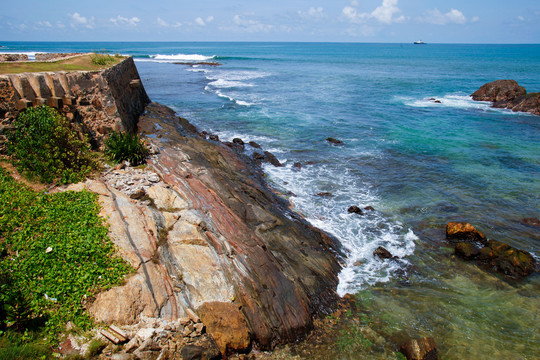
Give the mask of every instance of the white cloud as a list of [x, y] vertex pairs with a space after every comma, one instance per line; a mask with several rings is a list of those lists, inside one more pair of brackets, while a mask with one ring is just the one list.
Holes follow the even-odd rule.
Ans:
[[470, 21], [474, 23], [475, 22], [477, 22], [481, 19], [477, 16], [476, 16], [472, 18], [471, 19]]
[[109, 21], [113, 23], [116, 26], [122, 26], [135, 27], [140, 21], [141, 20], [137, 17], [127, 18], [119, 15], [115, 18], [110, 18]]
[[459, 24], [463, 24], [467, 22], [467, 19], [462, 12], [456, 9], [452, 9], [448, 12], [444, 14], [439, 11], [438, 9], [434, 9], [427, 12], [425, 16], [419, 19], [422, 22], [439, 25], [445, 25], [451, 23]]
[[316, 7], [312, 7], [307, 11], [298, 11], [299, 16], [306, 19], [312, 18], [313, 19], [320, 19], [325, 17], [324, 11], [323, 7], [319, 7], [315, 8]]
[[244, 15], [236, 14], [233, 19], [234, 24], [242, 30], [249, 32], [267, 32], [274, 29], [274, 25], [268, 25], [260, 22], [260, 21], [248, 18], [246, 17], [252, 14], [246, 14]]
[[38, 26], [43, 27], [51, 28], [54, 26], [48, 21], [39, 21], [37, 24]]
[[525, 18], [522, 16], [518, 16], [518, 19], [521, 21], [525, 21]]
[[209, 23], [213, 21], [214, 20], [214, 16], [208, 16], [206, 19], [206, 23]]
[[158, 16], [157, 21], [156, 19], [158, 25], [162, 27], [169, 27], [178, 28], [182, 26], [182, 23], [178, 22], [174, 23], [175, 24], [170, 24], [164, 20], [159, 17]]
[[362, 12], [358, 12], [356, 8], [359, 4], [356, 0], [351, 1], [351, 6], [344, 7], [341, 14], [349, 21], [355, 23], [362, 23], [369, 19], [373, 19], [379, 22], [386, 24], [396, 23], [405, 21], [405, 16], [394, 16], [401, 12], [398, 6], [398, 0], [383, 0], [381, 5], [370, 13]]
[[68, 14], [71, 19], [72, 19], [71, 25], [74, 29], [78, 26], [82, 26], [90, 29], [93, 28], [94, 24], [94, 18], [87, 19], [86, 17], [80, 15], [80, 14], [76, 12], [72, 14]]

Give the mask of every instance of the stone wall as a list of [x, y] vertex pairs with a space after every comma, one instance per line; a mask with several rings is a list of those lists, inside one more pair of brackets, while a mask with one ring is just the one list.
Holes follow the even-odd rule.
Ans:
[[150, 101], [143, 86], [132, 58], [128, 58], [104, 71], [86, 71], [31, 73], [0, 75], [0, 143], [4, 141], [5, 134], [9, 129], [12, 122], [20, 112], [30, 107], [46, 104], [57, 109], [64, 114], [71, 120], [80, 124], [83, 130], [89, 137], [94, 147], [100, 147], [104, 136], [112, 130], [123, 131], [132, 131], [136, 129], [138, 117]]

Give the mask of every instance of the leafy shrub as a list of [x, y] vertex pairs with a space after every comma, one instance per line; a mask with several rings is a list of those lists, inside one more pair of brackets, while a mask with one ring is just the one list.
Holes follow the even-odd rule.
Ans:
[[93, 169], [97, 166], [91, 155], [89, 143], [85, 137], [81, 138], [78, 132], [65, 117], [61, 115], [53, 108], [46, 106], [33, 107], [20, 114], [14, 122], [15, 130], [10, 136], [8, 148], [15, 161], [18, 170], [31, 178], [36, 178], [43, 182], [48, 183], [58, 180], [63, 183], [68, 183], [80, 181]]
[[109, 137], [105, 142], [106, 148], [105, 152], [111, 160], [118, 163], [125, 160], [129, 161], [133, 165], [144, 163], [149, 154], [149, 150], [145, 146], [138, 135], [127, 132], [112, 132]]
[[[0, 167], [0, 248], [7, 249], [7, 254], [0, 258], [0, 274], [9, 274], [9, 281], [3, 283], [2, 291], [4, 303], [21, 303], [29, 310], [24, 313], [16, 309], [7, 308], [3, 316], [3, 324], [16, 331], [37, 330], [39, 323], [26, 321], [27, 318], [47, 320], [41, 323], [49, 341], [64, 328], [69, 320], [79, 329], [87, 329], [93, 324], [85, 311], [84, 303], [98, 293], [122, 282], [125, 274], [131, 272], [131, 267], [115, 254], [115, 247], [108, 237], [108, 230], [103, 219], [99, 215], [100, 207], [97, 201], [97, 195], [88, 191], [76, 192], [71, 191], [51, 194], [38, 193], [17, 182]], [[19, 290], [24, 299], [17, 299]], [[14, 320], [18, 320], [18, 326], [14, 328]]]

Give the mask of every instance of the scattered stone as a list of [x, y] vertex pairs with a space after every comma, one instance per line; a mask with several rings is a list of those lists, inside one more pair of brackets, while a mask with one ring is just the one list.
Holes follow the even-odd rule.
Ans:
[[347, 213], [354, 213], [359, 215], [363, 215], [363, 212], [358, 206], [354, 205], [352, 206], [350, 206], [347, 211], [349, 212]]
[[455, 249], [455, 254], [460, 257], [468, 260], [476, 258], [480, 253], [480, 249], [477, 248], [474, 244], [466, 242], [460, 242], [456, 244]]
[[160, 177], [157, 174], [153, 173], [148, 176], [148, 180], [153, 183], [156, 183], [160, 181]]
[[476, 229], [474, 226], [469, 223], [463, 222], [449, 222], [446, 227], [446, 237], [448, 241], [455, 242], [455, 241], [462, 242], [462, 241], [469, 242], [479, 242], [485, 245], [486, 241], [486, 238], [484, 234]]
[[216, 142], [220, 141], [218, 135], [210, 135], [208, 136], [209, 140], [216, 141]]
[[433, 98], [431, 98], [427, 100], [431, 101], [435, 101], [437, 99]]
[[138, 348], [139, 346], [139, 338], [137, 337], [133, 337], [124, 347], [124, 351], [127, 352], [131, 352]]
[[203, 323], [198, 323], [194, 325], [194, 328], [197, 333], [202, 334], [204, 331], [205, 327]]
[[254, 148], [260, 149], [262, 147], [259, 144], [253, 141], [249, 141], [249, 143], [248, 144]]
[[440, 104], [442, 102], [439, 100], [435, 100], [434, 103], [436, 103]]
[[525, 218], [520, 221], [523, 225], [531, 226], [536, 227], [540, 227], [540, 220], [537, 218], [531, 217], [533, 218]]
[[107, 339], [116, 345], [122, 342], [121, 338], [118, 337], [118, 335], [112, 333], [106, 330], [101, 330], [101, 335], [102, 335]]
[[302, 164], [298, 162], [296, 162], [293, 164], [293, 168], [297, 170], [301, 170], [302, 166]]
[[205, 353], [206, 349], [202, 347], [193, 345], [187, 345], [180, 351], [183, 360], [202, 360]]
[[205, 139], [207, 139], [208, 134], [209, 136], [208, 132], [204, 131], [200, 132], [199, 135]]
[[375, 211], [375, 209], [371, 206], [367, 206], [363, 208], [365, 209], [363, 210], [370, 211]]
[[185, 326], [187, 326], [191, 321], [192, 320], [188, 317], [183, 317], [179, 319], [179, 321], [180, 325]]
[[330, 137], [329, 137], [325, 140], [327, 141], [331, 143], [331, 144], [338, 145], [344, 145], [344, 142], [340, 140]]
[[243, 140], [239, 138], [233, 138], [232, 142], [236, 144], [241, 145], [243, 148], [245, 144]]
[[254, 152], [252, 156], [253, 156], [253, 160], [259, 164], [261, 164], [264, 160], [265, 158], [263, 154], [256, 152]]
[[389, 259], [393, 258], [393, 256], [388, 250], [381, 246], [379, 246], [373, 253], [373, 255], [378, 257], [383, 260], [385, 259]]
[[317, 196], [329, 198], [333, 197], [333, 194], [329, 192], [321, 192], [316, 194]]
[[193, 322], [194, 323], [199, 323], [201, 321], [198, 315], [192, 310], [188, 308], [185, 309], [186, 313]]
[[125, 353], [113, 353], [110, 357], [111, 360], [138, 360], [139, 358], [134, 355], [135, 354]]
[[146, 195], [146, 191], [143, 189], [139, 189], [130, 195], [131, 200], [132, 199], [137, 200], [142, 198]]
[[401, 346], [400, 351], [405, 355], [408, 360], [438, 360], [438, 354], [435, 342], [433, 338], [429, 337], [425, 337], [418, 339], [413, 339], [407, 342]]

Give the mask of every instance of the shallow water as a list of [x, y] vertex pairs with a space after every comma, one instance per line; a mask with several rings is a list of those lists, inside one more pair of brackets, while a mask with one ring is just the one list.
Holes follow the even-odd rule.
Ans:
[[[419, 47], [409, 44], [174, 43], [15, 43], [6, 45], [12, 50], [37, 51], [78, 51], [102, 49], [134, 56], [146, 89], [152, 99], [170, 106], [200, 128], [230, 140], [235, 137], [256, 141], [279, 158], [286, 167], [264, 166], [270, 182], [289, 196], [296, 209], [313, 224], [337, 236], [348, 251], [347, 265], [340, 275], [339, 293], [360, 293], [372, 322], [389, 335], [392, 331], [405, 330], [414, 336], [433, 335], [445, 359], [540, 359], [538, 347], [540, 278], [536, 275], [514, 284], [454, 257], [444, 238], [444, 225], [450, 221], [470, 221], [488, 236], [528, 251], [539, 260], [540, 230], [519, 223], [524, 217], [540, 217], [540, 117], [491, 108], [486, 103], [473, 102], [468, 96], [483, 84], [496, 79], [514, 79], [530, 91], [540, 91], [540, 45], [428, 45]], [[380, 245], [402, 258], [398, 261], [380, 261], [371, 254]], [[377, 210], [361, 216], [346, 213], [349, 205], [372, 206]], [[176, 65], [174, 61], [220, 61], [221, 67]], [[370, 348], [361, 355], [381, 358], [383, 349]], [[324, 140], [330, 136], [344, 141], [345, 146], [333, 146]], [[296, 161], [304, 165], [299, 172], [292, 166]], [[329, 198], [316, 195], [322, 192], [332, 193]]]

